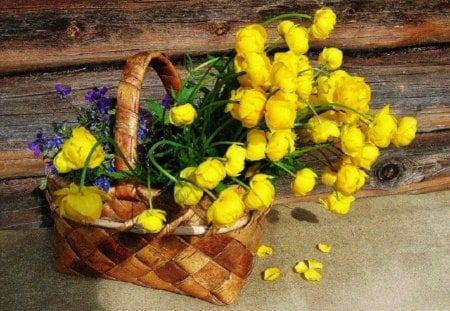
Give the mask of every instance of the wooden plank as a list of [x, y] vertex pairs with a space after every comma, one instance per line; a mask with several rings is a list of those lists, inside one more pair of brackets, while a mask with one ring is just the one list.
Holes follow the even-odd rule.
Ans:
[[[304, 12], [312, 14], [319, 6], [317, 1], [310, 0], [298, 1], [284, 0], [273, 2], [251, 0], [193, 1], [100, 1], [86, 0], [73, 2], [68, 0], [48, 2], [44, 0], [14, 1], [0, 0], [0, 15], [2, 19], [0, 26], [0, 52], [3, 57], [0, 66], [0, 72], [17, 72], [120, 61], [137, 50], [163, 50], [171, 55], [200, 54], [224, 51], [233, 47], [234, 32], [245, 24], [261, 21], [278, 14], [289, 12]], [[337, 12], [338, 24], [330, 40], [312, 42], [312, 48], [334, 45], [349, 50], [370, 50], [445, 43], [449, 41], [450, 6], [446, 0], [434, 1], [423, 0], [407, 1], [392, 1], [373, 0], [369, 1], [322, 1], [319, 5], [328, 5]]]

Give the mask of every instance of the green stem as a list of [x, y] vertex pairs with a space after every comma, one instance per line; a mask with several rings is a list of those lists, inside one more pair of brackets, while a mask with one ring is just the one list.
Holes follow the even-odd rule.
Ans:
[[231, 145], [235, 144], [241, 146], [245, 146], [245, 144], [241, 142], [231, 141], [221, 141], [213, 143], [208, 147], [211, 147], [219, 145]]
[[177, 147], [189, 149], [192, 149], [188, 147], [172, 141], [166, 140], [161, 140], [153, 145], [149, 150], [148, 153], [149, 159], [156, 168], [164, 175], [172, 181], [176, 183], [178, 181], [177, 178], [172, 175], [158, 163], [155, 159], [153, 155], [154, 152], [160, 145], [167, 144]]
[[250, 186], [246, 184], [242, 181], [235, 177], [231, 176], [229, 176], [229, 178], [242, 187], [247, 190], [251, 190]]
[[230, 124], [230, 123], [236, 121], [232, 118], [230, 118], [226, 121], [220, 126], [210, 135], [205, 143], [205, 147], [202, 149], [205, 150], [209, 148], [209, 146], [210, 142], [226, 127]]
[[289, 156], [296, 157], [300, 156], [304, 154], [307, 154], [320, 149], [329, 147], [333, 144], [329, 143], [323, 143], [325, 144], [321, 144], [308, 147], [298, 150], [296, 150], [289, 154]]
[[284, 13], [286, 14], [281, 14], [266, 20], [260, 24], [265, 27], [266, 26], [275, 21], [285, 19], [293, 18], [297, 18], [312, 19], [312, 16], [306, 14], [298, 13]]
[[274, 165], [280, 168], [286, 172], [290, 175], [294, 177], [295, 177], [295, 174], [288, 169], [284, 164], [281, 163], [283, 162], [272, 162]]
[[150, 174], [150, 170], [148, 170], [147, 173], [147, 184], [148, 198], [149, 210], [153, 209], [152, 195], [151, 186]]
[[113, 145], [114, 149], [118, 154], [124, 161], [127, 167], [130, 171], [135, 177], [139, 177], [136, 173], [134, 169], [128, 161], [126, 157], [124, 155], [115, 141], [110, 137], [104, 137], [106, 138], [99, 139], [90, 150], [86, 159], [85, 160], [82, 171], [80, 181], [80, 190], [84, 187], [87, 171], [89, 164], [91, 158], [96, 148], [102, 143], [109, 143]]
[[372, 119], [371, 115], [370, 114], [366, 114], [351, 107], [350, 106], [338, 103], [330, 103], [328, 104], [320, 104], [315, 106], [315, 108], [320, 108], [324, 107], [325, 108], [329, 107], [332, 109], [334, 109], [334, 107], [338, 107], [343, 108], [347, 110], [351, 111], [359, 115], [364, 119], [363, 122], [368, 123], [370, 123]]

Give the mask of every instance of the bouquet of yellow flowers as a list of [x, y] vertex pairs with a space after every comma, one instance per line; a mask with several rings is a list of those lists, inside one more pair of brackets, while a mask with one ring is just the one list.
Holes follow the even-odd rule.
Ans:
[[[292, 179], [292, 193], [297, 196], [305, 196], [313, 190], [318, 180], [331, 188], [331, 194], [319, 201], [325, 208], [335, 213], [344, 214], [348, 212], [357, 192], [365, 183], [368, 171], [379, 156], [379, 150], [393, 144], [398, 147], [408, 145], [415, 137], [417, 122], [413, 117], [404, 117], [398, 120], [390, 113], [388, 104], [375, 114], [370, 111], [371, 89], [363, 77], [355, 76], [341, 69], [344, 54], [336, 47], [324, 48], [314, 63], [307, 56], [310, 38], [324, 41], [334, 29], [336, 17], [331, 8], [322, 8], [312, 16], [294, 13], [277, 16], [260, 24], [251, 24], [236, 32], [235, 49], [225, 55], [211, 57], [195, 68], [191, 59], [187, 58], [187, 76], [179, 83], [172, 83], [162, 101], [147, 100], [149, 110], [134, 121], [138, 125], [129, 130], [136, 152], [131, 157], [116, 134], [124, 129], [118, 123], [127, 112], [115, 103], [121, 100], [120, 86], [118, 99], [107, 96], [107, 88], [94, 88], [86, 96], [89, 106], [80, 110], [76, 128], [64, 123], [52, 138], [46, 138], [41, 131], [30, 147], [37, 154], [43, 152], [52, 175], [59, 175], [68, 185], [52, 192], [52, 199], [59, 215], [72, 221], [91, 224], [97, 223], [104, 214], [104, 202], [111, 200], [110, 186], [131, 180], [147, 189], [146, 205], [133, 214], [130, 225], [144, 232], [155, 234], [167, 228], [166, 222], [172, 218], [170, 212], [154, 202], [152, 188], [170, 192], [174, 202], [181, 210], [203, 206], [205, 221], [216, 232], [222, 228], [234, 228], [240, 219], [253, 213], [265, 214], [274, 202], [277, 180], [284, 176]], [[301, 158], [310, 154], [324, 165], [321, 169], [313, 169]], [[277, 22], [278, 40], [269, 41], [266, 26]], [[71, 90], [58, 84], [57, 91], [64, 99]], [[295, 21], [299, 19], [312, 21], [308, 28]], [[207, 206], [201, 205], [206, 196], [208, 202]], [[122, 163], [119, 171], [117, 162]]]

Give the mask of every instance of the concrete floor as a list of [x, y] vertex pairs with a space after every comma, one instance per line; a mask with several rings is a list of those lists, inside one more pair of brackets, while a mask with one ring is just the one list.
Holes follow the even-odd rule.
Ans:
[[[263, 243], [273, 247], [274, 253], [271, 257], [257, 258], [253, 271], [240, 295], [233, 305], [225, 307], [217, 307], [197, 299], [114, 281], [62, 275], [54, 271], [52, 249], [53, 237], [51, 229], [41, 229], [17, 231], [0, 231], [0, 310], [218, 310], [450, 310], [450, 206], [450, 190], [428, 194], [392, 196], [357, 200], [350, 214], [343, 216], [333, 215], [314, 203], [306, 203], [275, 206], [268, 216], [264, 229]], [[292, 269], [296, 262], [308, 258], [314, 258], [324, 263], [323, 280], [317, 283], [305, 281]], [[282, 276], [273, 283], [261, 280], [261, 272], [269, 266], [278, 266], [282, 271]], [[314, 246], [320, 241], [333, 245], [329, 254], [318, 252]]]

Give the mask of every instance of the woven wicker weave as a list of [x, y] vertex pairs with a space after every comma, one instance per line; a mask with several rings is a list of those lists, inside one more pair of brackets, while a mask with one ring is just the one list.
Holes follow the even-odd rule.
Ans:
[[[61, 177], [50, 175], [48, 179], [47, 197], [54, 215], [56, 236], [56, 263], [58, 271], [69, 274], [93, 276], [122, 281], [131, 282], [135, 284], [192, 296], [220, 305], [232, 303], [236, 298], [252, 268], [254, 254], [259, 244], [262, 232], [261, 227], [265, 215], [255, 212], [241, 219], [237, 229], [219, 232], [207, 226], [205, 212], [210, 202], [206, 197], [196, 206], [184, 209], [179, 208], [174, 202], [171, 194], [152, 192], [155, 206], [164, 209], [168, 212], [168, 223], [159, 234], [143, 233], [135, 230], [133, 218], [147, 207], [149, 193], [144, 186], [131, 179], [111, 188], [109, 192], [113, 199], [103, 205], [102, 216], [100, 220], [90, 225], [75, 222], [59, 216], [54, 201], [54, 192], [68, 185]], [[166, 56], [158, 51], [134, 55], [128, 59], [119, 85], [115, 140], [133, 167], [137, 162], [137, 129], [140, 92], [145, 71], [149, 65], [155, 69], [168, 92], [178, 90], [181, 84], [175, 69]], [[116, 170], [121, 171], [127, 169], [124, 161], [116, 154]]]

